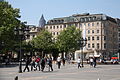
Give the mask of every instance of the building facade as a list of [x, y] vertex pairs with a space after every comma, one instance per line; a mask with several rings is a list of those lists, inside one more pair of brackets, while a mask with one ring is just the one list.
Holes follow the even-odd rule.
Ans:
[[38, 27], [34, 25], [28, 25], [30, 31], [29, 32], [29, 36], [26, 40], [27, 42], [31, 40], [37, 36], [37, 32], [38, 33], [43, 29], [44, 29], [46, 22], [43, 15], [42, 15], [39, 21], [39, 23]]
[[120, 49], [120, 19], [116, 18], [116, 19], [118, 26], [118, 37], [119, 47], [119, 51]]
[[28, 42], [37, 36], [37, 34], [43, 29], [41, 27], [37, 27], [34, 25], [28, 25], [30, 32], [29, 30], [29, 35], [27, 39], [26, 38], [26, 42]]
[[81, 31], [83, 31], [85, 27], [85, 36], [83, 36], [87, 38], [87, 42], [86, 49], [89, 50], [93, 50], [97, 52], [97, 54], [102, 55], [103, 58], [109, 58], [118, 51], [118, 25], [117, 21], [113, 18], [103, 14], [92, 14], [86, 13], [84, 14], [76, 14], [68, 17], [56, 18], [53, 19], [48, 21], [46, 25], [45, 24], [45, 29], [46, 29], [50, 32], [51, 32], [55, 39], [56, 38], [58, 37], [56, 36], [60, 34], [60, 31], [64, 30], [66, 27], [71, 26], [76, 26], [76, 28], [80, 28]]

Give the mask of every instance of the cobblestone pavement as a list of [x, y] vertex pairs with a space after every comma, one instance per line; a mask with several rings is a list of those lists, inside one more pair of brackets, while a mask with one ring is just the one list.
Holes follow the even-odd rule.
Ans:
[[[18, 76], [18, 80], [98, 80], [98, 77], [101, 80], [120, 80], [120, 65], [97, 65], [97, 67], [95, 68], [91, 67], [87, 64], [84, 65], [84, 68], [80, 68], [80, 69], [77, 68], [77, 64], [68, 64], [64, 66], [61, 66], [61, 69], [57, 69], [57, 65], [55, 64], [53, 64], [54, 71], [53, 72], [49, 72], [48, 69], [49, 68], [45, 68], [44, 72], [38, 71], [32, 71], [28, 72], [18, 73], [18, 66], [10, 67], [6, 67], [0, 68], [0, 80], [14, 80], [15, 77]], [[24, 66], [23, 67], [24, 69]]]

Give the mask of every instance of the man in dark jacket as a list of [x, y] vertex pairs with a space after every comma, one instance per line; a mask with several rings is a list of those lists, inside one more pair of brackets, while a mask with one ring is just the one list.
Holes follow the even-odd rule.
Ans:
[[49, 67], [49, 72], [50, 70], [51, 68], [51, 71], [53, 71], [52, 64], [52, 58], [48, 58], [47, 60]]
[[31, 62], [29, 58], [27, 57], [25, 61], [26, 61], [25, 67], [23, 71], [24, 73], [26, 69], [27, 69], [29, 73], [29, 67], [28, 66], [30, 63]]
[[43, 57], [41, 60], [41, 71], [43, 71], [45, 67], [45, 59]]

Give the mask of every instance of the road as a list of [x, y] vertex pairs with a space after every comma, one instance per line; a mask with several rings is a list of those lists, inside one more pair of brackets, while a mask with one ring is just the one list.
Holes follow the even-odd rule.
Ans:
[[[57, 65], [55, 64], [53, 64], [54, 71], [53, 72], [49, 72], [47, 67], [46, 69], [45, 67], [45, 71], [44, 72], [38, 71], [32, 71], [28, 72], [18, 73], [18, 66], [10, 67], [6, 67], [0, 68], [0, 80], [14, 80], [15, 77], [18, 76], [18, 80], [98, 80], [98, 77], [101, 80], [120, 80], [120, 65], [97, 65], [97, 67], [95, 68], [91, 67], [87, 64], [84, 65], [84, 68], [80, 68], [80, 69], [77, 68], [77, 64], [68, 64], [64, 66], [61, 66], [61, 69], [57, 69]], [[24, 69], [24, 66], [23, 67]]]

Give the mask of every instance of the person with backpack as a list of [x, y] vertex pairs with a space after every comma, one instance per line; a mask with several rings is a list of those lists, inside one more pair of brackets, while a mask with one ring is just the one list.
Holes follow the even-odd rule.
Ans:
[[49, 72], [51, 68], [51, 71], [53, 71], [52, 64], [52, 58], [50, 57], [51, 58], [47, 58], [47, 63], [49, 67]]
[[43, 71], [45, 67], [45, 59], [43, 57], [41, 60], [41, 71]]

